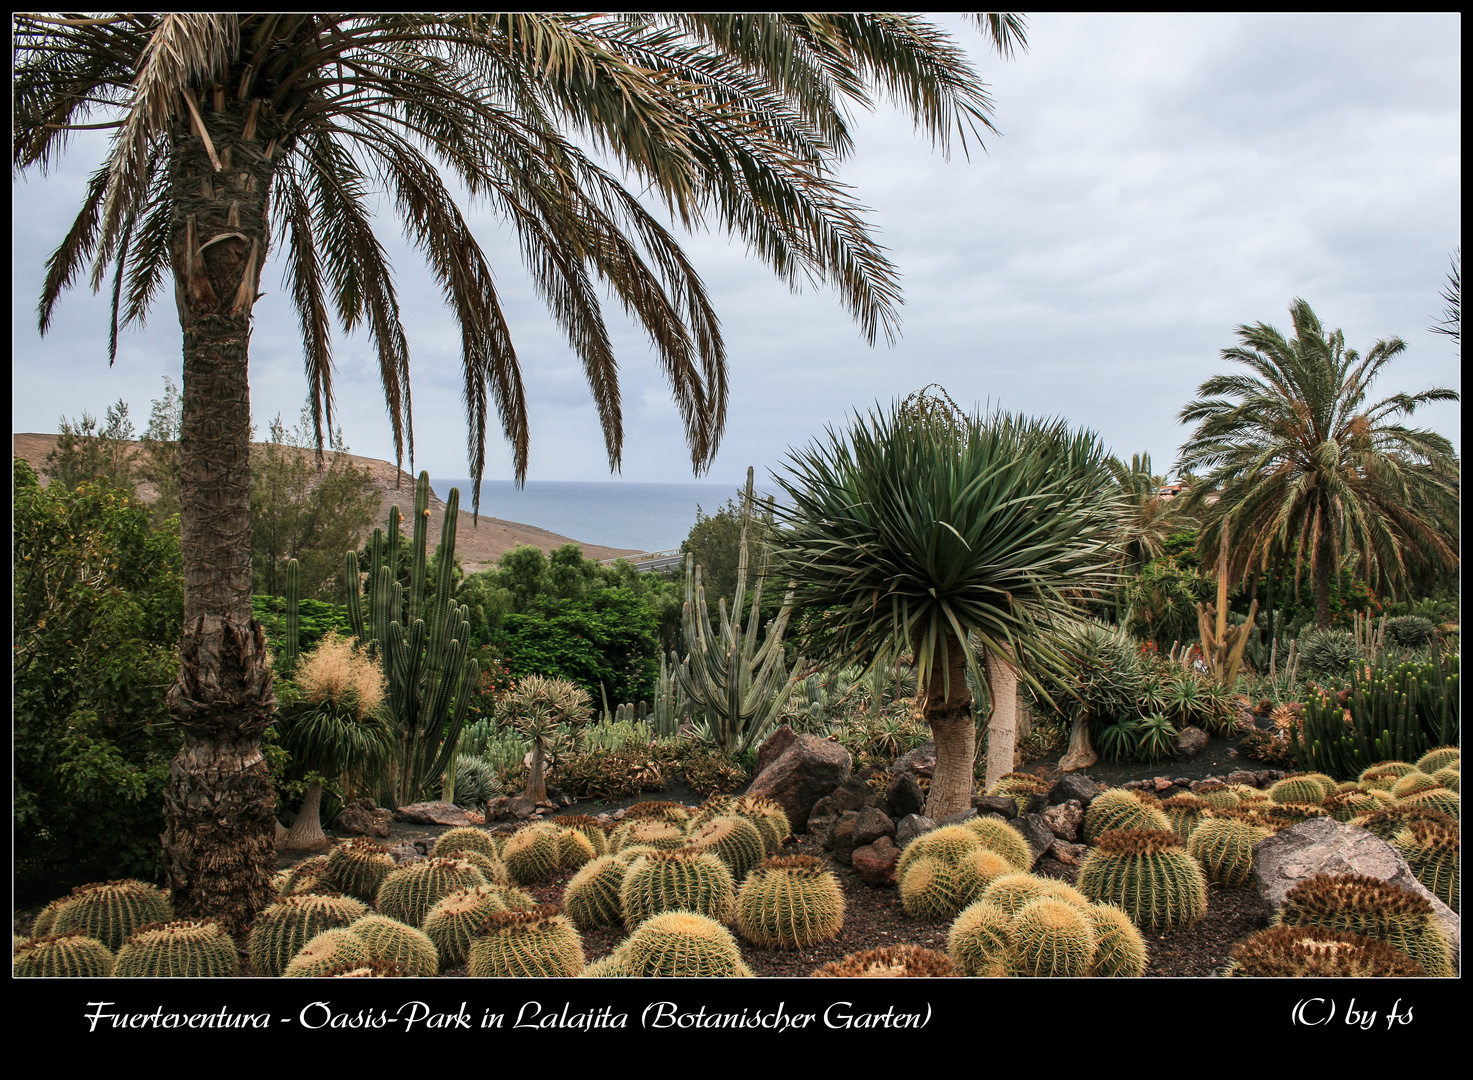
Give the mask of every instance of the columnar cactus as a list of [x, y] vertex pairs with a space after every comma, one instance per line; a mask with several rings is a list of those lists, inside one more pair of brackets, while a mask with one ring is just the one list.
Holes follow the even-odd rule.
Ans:
[[440, 963], [437, 948], [426, 932], [382, 915], [369, 915], [352, 923], [349, 930], [365, 944], [372, 959], [389, 962], [397, 966], [408, 976], [429, 977], [438, 974]]
[[626, 873], [620, 889], [620, 905], [626, 929], [632, 930], [652, 915], [679, 910], [695, 912], [724, 924], [731, 921], [735, 903], [735, 889], [732, 875], [725, 863], [714, 854], [692, 848], [653, 853], [635, 862]]
[[622, 965], [631, 977], [751, 977], [752, 973], [743, 961], [736, 940], [723, 925], [705, 916], [685, 911], [661, 913], [645, 921], [632, 933], [622, 949]]
[[582, 943], [577, 931], [555, 904], [544, 904], [531, 911], [508, 911], [488, 916], [470, 947], [468, 961], [469, 974], [476, 978], [530, 977], [537, 978], [577, 976], [584, 967], [585, 959]]
[[814, 970], [811, 977], [867, 978], [962, 977], [965, 973], [944, 953], [914, 945], [897, 945], [863, 951], [824, 965]]
[[1088, 973], [1094, 959], [1096, 940], [1092, 922], [1080, 907], [1053, 899], [1040, 899], [1022, 907], [1010, 922], [1009, 933], [1013, 956], [1020, 974], [1033, 977], [1082, 977]]
[[563, 899], [567, 915], [581, 932], [623, 923], [623, 911], [620, 898], [623, 881], [629, 867], [613, 856], [603, 856], [588, 863], [579, 870], [567, 884]]
[[489, 884], [479, 870], [467, 860], [435, 857], [424, 861], [407, 864], [394, 871], [384, 881], [379, 891], [376, 905], [379, 913], [418, 928], [434, 904], [454, 892], [476, 886]]
[[490, 885], [481, 885], [453, 892], [439, 900], [425, 917], [422, 930], [433, 944], [443, 967], [452, 967], [466, 961], [471, 943], [480, 927], [489, 916], [512, 909], [501, 889]]
[[278, 977], [283, 973], [293, 957], [314, 937], [323, 930], [347, 926], [368, 914], [368, 909], [360, 902], [350, 897], [320, 894], [304, 894], [284, 897], [260, 913], [252, 927], [249, 939], [249, 950], [254, 973], [259, 976]]
[[1434, 913], [1431, 903], [1422, 896], [1367, 876], [1320, 874], [1291, 888], [1276, 918], [1276, 925], [1305, 926], [1346, 931], [1385, 942], [1416, 960], [1432, 977], [1452, 977], [1454, 973], [1450, 943]]
[[25, 941], [13, 949], [13, 977], [106, 977], [114, 974], [115, 958], [113, 952], [97, 939], [78, 932], [54, 934]]
[[130, 934], [145, 925], [173, 920], [174, 913], [168, 900], [158, 888], [145, 882], [130, 879], [83, 885], [73, 888], [71, 898], [56, 913], [52, 926], [53, 934], [79, 933], [100, 941], [114, 954]]
[[238, 974], [239, 962], [234, 940], [215, 922], [173, 921], [141, 928], [129, 937], [118, 952], [113, 973], [115, 977], [233, 977]]
[[737, 897], [736, 927], [744, 938], [764, 948], [777, 949], [797, 949], [837, 937], [842, 930], [845, 908], [843, 893], [836, 878], [817, 858], [795, 855], [765, 859], [745, 880]]
[[366, 837], [359, 837], [334, 846], [326, 857], [325, 867], [326, 877], [337, 890], [369, 904], [373, 903], [384, 880], [397, 867], [386, 847]]
[[1223, 973], [1230, 977], [1421, 977], [1428, 974], [1422, 966], [1403, 952], [1381, 941], [1344, 931], [1312, 926], [1275, 926], [1255, 933], [1233, 948], [1231, 961]]
[[312, 938], [291, 960], [282, 973], [285, 978], [310, 978], [321, 977], [328, 971], [346, 964], [355, 965], [368, 962], [373, 958], [368, 945], [348, 928], [339, 927], [323, 931]]
[[1160, 933], [1182, 929], [1197, 923], [1207, 912], [1207, 881], [1199, 864], [1186, 851], [1178, 835], [1168, 830], [1113, 830], [1102, 835], [1081, 866], [1077, 888], [1092, 901], [1108, 903], [1122, 909], [1143, 932]]
[[1256, 828], [1242, 821], [1225, 818], [1202, 821], [1186, 841], [1187, 852], [1200, 863], [1210, 882], [1235, 888], [1247, 885], [1252, 877], [1253, 846], [1272, 835], [1267, 829]]
[[1110, 789], [1099, 794], [1091, 802], [1086, 811], [1083, 823], [1083, 833], [1086, 843], [1095, 844], [1103, 833], [1115, 830], [1135, 830], [1168, 831], [1172, 828], [1169, 820], [1161, 810], [1149, 805], [1134, 792], [1123, 789]]

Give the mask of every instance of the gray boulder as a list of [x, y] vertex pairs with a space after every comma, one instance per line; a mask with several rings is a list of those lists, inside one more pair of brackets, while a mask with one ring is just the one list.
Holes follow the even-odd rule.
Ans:
[[468, 825], [472, 823], [467, 811], [451, 803], [443, 801], [429, 801], [398, 808], [393, 814], [395, 820], [416, 824], [451, 826]]

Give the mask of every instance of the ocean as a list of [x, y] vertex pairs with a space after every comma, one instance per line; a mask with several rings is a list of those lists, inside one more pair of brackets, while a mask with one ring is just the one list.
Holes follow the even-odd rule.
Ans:
[[[737, 485], [696, 483], [576, 482], [531, 481], [520, 491], [511, 480], [483, 480], [480, 510], [489, 516], [545, 529], [585, 543], [650, 553], [679, 547], [695, 523], [698, 504], [708, 516], [739, 495]], [[453, 486], [460, 489], [462, 510], [470, 510], [471, 481], [465, 478], [431, 478], [431, 486], [437, 496], [444, 500]]]

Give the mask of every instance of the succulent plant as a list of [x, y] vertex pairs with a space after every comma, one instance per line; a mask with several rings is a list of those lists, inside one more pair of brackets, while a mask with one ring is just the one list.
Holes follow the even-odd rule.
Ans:
[[1402, 776], [1390, 789], [1392, 794], [1399, 799], [1442, 786], [1433, 777], [1423, 772], [1415, 770]]
[[1307, 804], [1318, 805], [1325, 799], [1324, 787], [1317, 780], [1304, 776], [1296, 776], [1283, 779], [1271, 786], [1268, 793], [1270, 800], [1278, 804]]
[[895, 945], [864, 951], [824, 965], [814, 970], [811, 977], [870, 978], [961, 977], [965, 974], [945, 953], [913, 945]]
[[1202, 822], [1186, 841], [1186, 851], [1200, 863], [1209, 881], [1220, 885], [1235, 888], [1247, 885], [1252, 875], [1254, 845], [1272, 835], [1267, 829], [1255, 827], [1244, 821], [1225, 818], [1214, 818]]
[[1012, 917], [1006, 910], [985, 900], [979, 900], [966, 907], [954, 920], [948, 933], [948, 956], [967, 976], [1006, 975], [1014, 973], [1015, 965], [1009, 933]]
[[1360, 815], [1352, 819], [1352, 824], [1388, 841], [1408, 823], [1415, 820], [1423, 820], [1456, 828], [1457, 820], [1437, 810], [1392, 804], [1367, 814]]
[[511, 875], [504, 862], [495, 856], [472, 850], [464, 850], [456, 853], [450, 857], [469, 863], [479, 870], [488, 884], [505, 887], [511, 886]]
[[1460, 798], [1458, 793], [1442, 787], [1437, 787], [1399, 798], [1399, 804], [1406, 807], [1433, 810], [1441, 813], [1456, 820], [1460, 818]]
[[389, 978], [406, 977], [409, 973], [397, 964], [385, 960], [371, 959], [363, 962], [347, 962], [333, 966], [323, 971], [320, 977], [337, 978]]
[[495, 841], [487, 830], [473, 826], [461, 826], [451, 828], [437, 838], [431, 853], [435, 856], [444, 857], [454, 856], [466, 851], [476, 851], [493, 858], [500, 859], [500, 852]]
[[239, 964], [235, 940], [216, 922], [174, 921], [142, 927], [130, 935], [118, 952], [112, 974], [117, 977], [233, 977], [238, 974]]
[[282, 973], [285, 978], [311, 978], [320, 977], [327, 971], [345, 964], [355, 965], [368, 962], [372, 959], [368, 945], [347, 928], [339, 927], [323, 931], [316, 935], [293, 957]]
[[1404, 762], [1390, 761], [1381, 761], [1366, 767], [1357, 777], [1357, 781], [1364, 789], [1390, 789], [1398, 779], [1410, 772], [1417, 771], [1415, 766]]
[[115, 967], [114, 953], [97, 939], [78, 932], [52, 934], [23, 942], [13, 951], [13, 977], [106, 977], [113, 974]]
[[1388, 883], [1362, 875], [1319, 875], [1290, 888], [1275, 921], [1276, 925], [1312, 927], [1345, 931], [1382, 941], [1406, 953], [1434, 977], [1453, 977], [1452, 948], [1434, 913], [1431, 903], [1421, 896]]
[[1011, 919], [1025, 905], [1048, 895], [1048, 884], [1046, 880], [1025, 871], [1000, 876], [989, 883], [980, 896], [979, 901], [998, 907]]
[[1171, 831], [1170, 821], [1160, 809], [1149, 805], [1134, 792], [1116, 788], [1102, 792], [1093, 799], [1086, 811], [1083, 823], [1083, 835], [1086, 843], [1094, 844], [1103, 833], [1116, 830]]
[[[671, 801], [646, 800], [627, 807], [624, 812], [624, 822], [653, 818], [677, 826], [683, 830], [690, 824], [692, 817], [690, 810], [683, 804]], [[727, 805], [728, 800], [723, 800], [723, 805]]]
[[1050, 783], [1038, 777], [1025, 773], [1006, 773], [989, 787], [986, 795], [1008, 797], [1014, 801], [1019, 814], [1023, 813], [1030, 797], [1035, 794], [1045, 794], [1052, 788]]
[[771, 949], [798, 949], [837, 937], [842, 930], [845, 911], [843, 892], [835, 876], [818, 859], [808, 856], [794, 855], [766, 858], [743, 882], [736, 901], [736, 925], [742, 936], [757, 945]]
[[490, 915], [512, 909], [503, 891], [494, 885], [481, 885], [455, 891], [439, 900], [425, 916], [422, 929], [435, 947], [442, 967], [449, 968], [464, 962], [468, 955], [471, 943], [480, 927]]
[[953, 866], [963, 857], [983, 847], [980, 836], [965, 825], [951, 825], [940, 827], [921, 834], [910, 841], [903, 850], [896, 867], [897, 879], [904, 875], [910, 865], [920, 858], [936, 858]]
[[1438, 770], [1432, 774], [1434, 779], [1442, 786], [1455, 793], [1460, 794], [1460, 771], [1456, 763]]
[[71, 899], [70, 895], [54, 899], [48, 903], [36, 917], [31, 928], [31, 938], [38, 938], [51, 935], [56, 916], [60, 909]]
[[[1217, 781], [1208, 781], [1195, 786], [1191, 793], [1205, 802], [1214, 810], [1230, 809], [1236, 807], [1244, 800], [1246, 793]], [[1259, 793], [1266, 799], [1266, 793]]]
[[500, 853], [513, 882], [520, 885], [529, 885], [548, 879], [558, 868], [559, 844], [560, 832], [556, 827], [546, 823], [538, 823], [519, 830], [509, 838]]
[[372, 959], [392, 963], [401, 969], [406, 976], [429, 977], [438, 974], [440, 963], [437, 947], [426, 932], [382, 915], [369, 915], [352, 923], [348, 929], [365, 944]]
[[585, 956], [578, 932], [556, 904], [543, 904], [530, 911], [507, 911], [488, 916], [470, 946], [468, 961], [469, 974], [474, 978], [521, 977], [570, 977], [578, 975], [584, 967]]
[[1275, 926], [1255, 933], [1233, 948], [1231, 961], [1223, 974], [1238, 977], [1419, 977], [1427, 974], [1424, 968], [1405, 953], [1383, 942], [1345, 931], [1312, 926]]
[[632, 846], [645, 846], [663, 849], [673, 849], [684, 846], [687, 840], [684, 828], [658, 817], [648, 817], [624, 822], [616, 829], [611, 838], [611, 848], [615, 853]]
[[579, 830], [571, 828], [559, 828], [557, 835], [557, 865], [560, 870], [577, 870], [598, 856], [593, 844], [586, 834]]
[[469, 861], [456, 858], [433, 857], [426, 860], [409, 863], [395, 870], [384, 881], [379, 891], [376, 905], [379, 913], [414, 927], [420, 927], [429, 911], [438, 901], [454, 892], [476, 886], [489, 884], [482, 873]]
[[368, 909], [354, 898], [337, 895], [312, 893], [284, 897], [260, 913], [252, 926], [249, 938], [249, 950], [254, 973], [259, 976], [278, 977], [283, 973], [293, 957], [313, 938], [323, 930], [347, 926], [368, 914]]
[[678, 910], [695, 912], [724, 924], [731, 922], [735, 904], [735, 888], [731, 872], [716, 854], [695, 848], [654, 852], [634, 862], [625, 873], [620, 890], [620, 906], [625, 927], [631, 930], [653, 915]]
[[791, 833], [791, 824], [783, 807], [773, 800], [763, 796], [740, 796], [732, 805], [732, 812], [753, 822], [763, 837], [765, 850], [770, 855], [777, 852]]
[[610, 853], [610, 841], [608, 833], [597, 819], [588, 815], [565, 815], [556, 819], [556, 823], [559, 827], [579, 831], [589, 842], [596, 858]]
[[1180, 838], [1168, 830], [1113, 830], [1102, 835], [1083, 863], [1078, 878], [1078, 889], [1093, 902], [1107, 903], [1122, 909], [1144, 933], [1158, 933], [1178, 930], [1193, 925], [1206, 914], [1207, 882], [1199, 863], [1188, 854]]
[[574, 875], [565, 888], [563, 899], [567, 915], [580, 931], [584, 931], [623, 924], [623, 915], [620, 894], [624, 878], [629, 866], [613, 856], [602, 856], [586, 864]]
[[587, 964], [578, 977], [583, 978], [611, 978], [630, 977], [628, 972], [623, 963], [623, 954], [621, 949], [616, 949], [610, 953], [596, 961]]
[[1337, 822], [1348, 823], [1358, 816], [1375, 812], [1379, 809], [1381, 804], [1368, 793], [1357, 788], [1349, 791], [1339, 792], [1328, 797], [1322, 805]]
[[1007, 823], [991, 816], [979, 816], [967, 820], [962, 826], [979, 840], [983, 848], [1001, 855], [1017, 870], [1029, 870], [1034, 862], [1032, 851], [1020, 832]]
[[1096, 937], [1096, 952], [1088, 974], [1094, 977], [1143, 977], [1148, 964], [1148, 950], [1140, 931], [1124, 912], [1110, 904], [1089, 904], [1084, 911], [1091, 921]]
[[279, 897], [312, 893], [337, 893], [342, 891], [329, 877], [327, 865], [328, 859], [327, 854], [318, 854], [301, 860], [292, 867], [278, 893]]
[[1420, 758], [1415, 764], [1415, 768], [1423, 773], [1432, 774], [1450, 765], [1458, 763], [1460, 756], [1460, 748], [1455, 746], [1442, 746], [1429, 751]]
[[157, 887], [141, 881], [126, 879], [79, 886], [73, 889], [70, 898], [56, 913], [50, 929], [54, 935], [78, 933], [102, 942], [114, 954], [132, 932], [148, 924], [173, 920], [174, 913], [168, 900]]
[[1162, 801], [1162, 808], [1172, 828], [1184, 841], [1210, 811], [1211, 807], [1206, 801], [1192, 794], [1181, 794]]
[[1093, 923], [1080, 907], [1055, 899], [1044, 898], [1022, 906], [1009, 925], [1009, 936], [1016, 965], [1020, 974], [1033, 977], [1081, 977], [1087, 974], [1093, 961], [1096, 945]]
[[742, 960], [739, 947], [733, 935], [721, 924], [700, 914], [677, 910], [657, 915], [643, 922], [629, 937], [622, 949], [622, 965], [631, 977], [751, 977], [751, 972]]
[[325, 878], [339, 891], [369, 904], [373, 903], [384, 880], [397, 866], [386, 847], [368, 838], [360, 837], [335, 845], [325, 858]]
[[724, 815], [712, 819], [693, 833], [689, 839], [689, 846], [696, 850], [709, 852], [716, 855], [726, 863], [735, 882], [740, 882], [765, 856], [766, 850], [761, 831], [750, 821], [737, 815]]
[[1460, 912], [1459, 878], [1460, 858], [1460, 834], [1457, 828], [1425, 820], [1411, 820], [1394, 835], [1390, 841], [1393, 847], [1403, 855], [1417, 879], [1440, 900], [1456, 912]]

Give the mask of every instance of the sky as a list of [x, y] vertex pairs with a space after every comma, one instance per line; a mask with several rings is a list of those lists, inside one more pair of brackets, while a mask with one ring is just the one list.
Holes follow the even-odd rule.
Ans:
[[[985, 152], [944, 156], [889, 102], [852, 116], [856, 151], [839, 169], [902, 277], [901, 338], [870, 347], [832, 290], [809, 286], [796, 296], [738, 242], [713, 232], [681, 236], [720, 316], [728, 354], [730, 395], [724, 441], [708, 475], [695, 478], [670, 392], [642, 336], [611, 303], [605, 309], [620, 368], [626, 438], [620, 480], [741, 484], [749, 464], [762, 479], [794, 451], [869, 410], [937, 382], [964, 408], [995, 406], [1093, 428], [1116, 455], [1150, 454], [1155, 472], [1168, 473], [1190, 431], [1175, 419], [1205, 379], [1233, 368], [1219, 358], [1240, 325], [1264, 322], [1292, 333], [1287, 306], [1299, 296], [1362, 354], [1386, 337], [1408, 342], [1371, 390], [1371, 400], [1441, 385], [1460, 390], [1458, 345], [1427, 330], [1442, 317], [1450, 260], [1460, 245], [1460, 15], [1458, 14], [1037, 15], [1028, 17], [1028, 50], [1003, 61], [969, 23], [935, 17], [970, 54], [996, 104]], [[87, 177], [105, 156], [105, 138], [84, 131], [47, 176], [34, 170], [13, 179], [13, 432], [55, 432], [62, 416], [100, 415], [121, 397], [139, 427], [181, 365], [178, 318], [164, 293], [145, 329], [123, 332], [115, 366], [107, 365], [108, 302], [81, 283], [59, 301], [49, 335], [38, 336], [35, 311], [45, 264], [77, 213]], [[531, 430], [529, 482], [611, 479], [596, 412], [579, 364], [529, 284], [510, 232], [481, 206], [467, 216], [494, 269], [526, 380]], [[411, 355], [417, 467], [437, 477], [469, 476], [457, 331], [423, 262], [386, 214], [381, 234], [395, 268]], [[307, 395], [297, 328], [275, 260], [266, 267], [251, 340], [251, 404], [259, 439], [278, 412], [292, 425]], [[368, 340], [336, 333], [336, 413], [352, 453], [393, 460], [392, 434]], [[1459, 404], [1422, 408], [1410, 422], [1460, 441]], [[485, 477], [511, 478], [511, 457], [492, 422]]]

